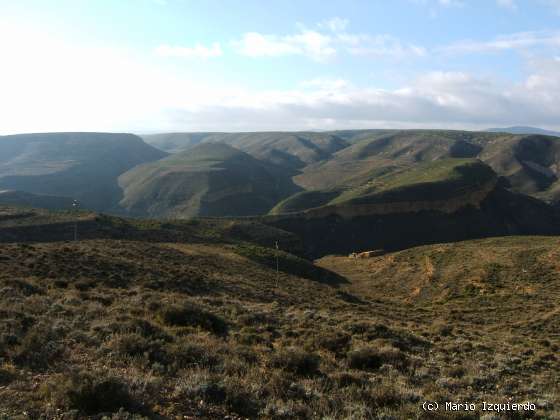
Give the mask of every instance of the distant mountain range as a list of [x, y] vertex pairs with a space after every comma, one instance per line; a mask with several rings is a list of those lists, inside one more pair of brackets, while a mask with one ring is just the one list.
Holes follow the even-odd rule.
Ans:
[[512, 126], [514, 127], [498, 128], [490, 128], [485, 131], [490, 132], [500, 132], [512, 134], [522, 134], [520, 135], [529, 134], [539, 134], [544, 135], [555, 136], [560, 137], [560, 132], [543, 129], [534, 127], [520, 126]]

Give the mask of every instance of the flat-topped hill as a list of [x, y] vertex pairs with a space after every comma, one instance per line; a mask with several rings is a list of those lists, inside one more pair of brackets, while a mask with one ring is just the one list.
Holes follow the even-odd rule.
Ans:
[[135, 166], [142, 163], [159, 159], [168, 154], [144, 143], [138, 136], [128, 134], [93, 133], [41, 133], [4, 136], [0, 136], [0, 190], [18, 190], [30, 193], [66, 197], [78, 199], [85, 207], [100, 210], [112, 210], [123, 196], [117, 182], [118, 176]]

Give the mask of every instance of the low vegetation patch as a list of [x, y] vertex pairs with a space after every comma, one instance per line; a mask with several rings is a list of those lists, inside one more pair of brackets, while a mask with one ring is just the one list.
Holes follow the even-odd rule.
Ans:
[[53, 377], [40, 388], [41, 395], [58, 408], [73, 409], [79, 410], [82, 414], [95, 414], [101, 412], [115, 412], [122, 408], [131, 409], [134, 405], [126, 385], [116, 378], [105, 378], [103, 374], [99, 372], [98, 376], [79, 372], [69, 375], [57, 375]]
[[218, 334], [226, 334], [228, 330], [228, 325], [223, 319], [207, 311], [198, 305], [190, 303], [185, 303], [181, 304], [174, 304], [161, 308], [158, 314], [158, 318], [164, 325], [179, 327], [196, 327]]

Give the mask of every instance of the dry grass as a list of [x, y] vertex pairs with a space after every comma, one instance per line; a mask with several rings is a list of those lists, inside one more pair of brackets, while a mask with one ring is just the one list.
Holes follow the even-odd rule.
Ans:
[[[76, 243], [9, 244], [0, 245], [0, 419], [20, 418], [24, 411], [32, 418], [98, 418], [103, 411], [110, 418], [244, 418], [402, 419], [427, 418], [420, 408], [422, 401], [534, 401], [538, 406], [537, 417], [554, 418], [560, 414], [557, 382], [560, 316], [559, 238], [506, 238], [423, 247], [358, 261], [342, 257], [325, 257], [317, 264], [346, 278], [346, 283], [323, 282], [282, 272], [277, 283], [275, 270], [236, 252], [236, 246], [225, 244], [174, 244], [95, 239]], [[430, 261], [430, 280], [426, 280], [426, 261]], [[464, 414], [449, 418], [478, 418]]]

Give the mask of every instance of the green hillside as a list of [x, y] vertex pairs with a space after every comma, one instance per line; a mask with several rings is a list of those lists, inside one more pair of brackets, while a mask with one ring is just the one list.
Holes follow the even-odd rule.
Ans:
[[497, 177], [490, 167], [479, 161], [472, 159], [445, 159], [423, 164], [407, 169], [381, 176], [362, 186], [346, 190], [328, 204], [362, 204], [372, 202], [397, 201], [414, 201], [445, 200], [481, 186], [491, 180]]
[[46, 133], [44, 134], [28, 134], [5, 136], [0, 136], [0, 190], [18, 190], [32, 193], [77, 198], [85, 207], [101, 210], [113, 210], [123, 195], [117, 183], [117, 177], [136, 165], [163, 158], [167, 154], [144, 143], [139, 137], [129, 134], [87, 133]]
[[280, 200], [298, 190], [287, 174], [283, 174], [278, 168], [258, 160], [245, 153], [224, 144], [210, 143], [198, 145], [194, 148], [158, 161], [139, 166], [124, 174], [119, 179], [119, 185], [123, 188], [124, 196], [119, 205], [131, 215], [146, 215], [158, 217], [188, 218], [195, 216], [235, 216], [256, 215], [266, 213]]
[[489, 166], [475, 159], [443, 159], [426, 163], [422, 163], [412, 167], [392, 170], [384, 174], [380, 173], [364, 184], [339, 190], [311, 191], [300, 192], [284, 200], [272, 209], [271, 214], [279, 214], [296, 212], [328, 205], [346, 205], [391, 202], [406, 202], [440, 200], [445, 200], [461, 194], [468, 190], [475, 190], [497, 176]]
[[312, 208], [319, 207], [328, 203], [339, 195], [341, 191], [302, 191], [287, 198], [276, 205], [270, 212], [270, 214], [282, 214], [303, 211]]

